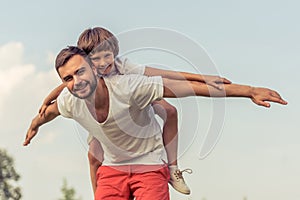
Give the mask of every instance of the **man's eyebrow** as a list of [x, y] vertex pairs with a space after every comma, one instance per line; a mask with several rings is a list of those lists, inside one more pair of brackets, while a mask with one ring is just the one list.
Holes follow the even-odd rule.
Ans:
[[64, 79], [62, 80], [66, 81], [73, 76], [69, 75], [68, 75], [62, 78]]
[[75, 74], [79, 72], [77, 71], [83, 70], [81, 69], [86, 69], [86, 66], [82, 65], [75, 71]]

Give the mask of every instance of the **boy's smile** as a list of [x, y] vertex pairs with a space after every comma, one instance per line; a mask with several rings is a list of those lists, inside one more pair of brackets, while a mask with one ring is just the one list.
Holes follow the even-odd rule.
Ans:
[[114, 69], [114, 55], [112, 51], [108, 50], [104, 50], [92, 54], [91, 56], [90, 54], [90, 59], [93, 65], [93, 67], [95, 67], [97, 71], [98, 75], [107, 75], [111, 73], [112, 69]]

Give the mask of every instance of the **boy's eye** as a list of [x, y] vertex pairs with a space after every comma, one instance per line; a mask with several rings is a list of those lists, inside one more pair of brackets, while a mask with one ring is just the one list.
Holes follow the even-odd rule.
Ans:
[[79, 71], [78, 69], [77, 75], [81, 75], [86, 71], [84, 69], [80, 69]]
[[99, 57], [95, 57], [90, 59], [93, 60], [91, 61], [97, 62], [101, 59]]

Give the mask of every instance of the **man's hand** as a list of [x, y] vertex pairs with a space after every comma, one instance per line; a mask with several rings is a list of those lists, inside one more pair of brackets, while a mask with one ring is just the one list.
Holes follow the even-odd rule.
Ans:
[[270, 103], [267, 102], [273, 102], [278, 103], [284, 105], [288, 104], [287, 103], [286, 101], [282, 99], [280, 95], [275, 91], [267, 88], [263, 88], [253, 87], [251, 93], [251, 99], [255, 104], [266, 107], [270, 107]]

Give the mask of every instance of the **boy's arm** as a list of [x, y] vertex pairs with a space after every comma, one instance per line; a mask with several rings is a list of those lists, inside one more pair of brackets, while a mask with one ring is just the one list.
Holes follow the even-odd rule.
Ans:
[[47, 108], [51, 103], [53, 103], [54, 99], [55, 101], [59, 95], [65, 87], [65, 84], [64, 83], [60, 85], [50, 92], [50, 94], [45, 98], [41, 107], [39, 110], [39, 114], [41, 118], [44, 115]]
[[218, 97], [241, 97], [250, 98], [255, 104], [266, 107], [270, 107], [270, 104], [267, 102], [273, 102], [285, 105], [288, 103], [283, 100], [277, 92], [273, 90], [266, 88], [253, 87], [245, 85], [231, 84], [225, 84], [221, 90], [215, 88], [209, 85], [204, 84], [199, 82], [191, 81], [182, 81], [166, 79], [163, 79], [164, 91], [164, 97], [176, 97], [195, 96]]
[[33, 119], [29, 128], [27, 132], [25, 140], [23, 144], [25, 146], [27, 146], [30, 142], [33, 137], [37, 134], [39, 127], [55, 118], [59, 115], [60, 115], [59, 110], [58, 112], [57, 102], [52, 103], [54, 104], [49, 105], [49, 106], [45, 113], [43, 117], [41, 117], [38, 115]]
[[218, 76], [210, 75], [192, 74], [194, 73], [180, 72], [160, 69], [146, 66], [145, 68], [144, 75], [149, 76], [161, 76], [164, 78], [172, 79], [177, 80], [181, 80], [196, 81], [205, 83], [214, 87], [218, 89], [222, 89], [222, 84], [229, 84], [232, 82], [231, 81], [225, 78]]

